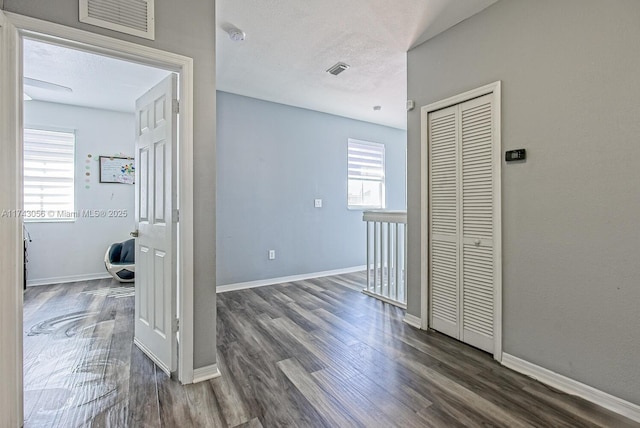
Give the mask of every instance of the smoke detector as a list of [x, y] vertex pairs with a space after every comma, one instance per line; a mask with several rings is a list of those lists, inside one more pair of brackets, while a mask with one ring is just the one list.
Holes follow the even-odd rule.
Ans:
[[237, 42], [244, 41], [246, 36], [245, 32], [237, 28], [230, 28], [227, 32], [229, 36], [232, 41]]
[[373, 105], [373, 110], [376, 111], [380, 111], [382, 108], [383, 107], [379, 105], [375, 105], [374, 107]]
[[329, 73], [335, 76], [336, 76], [349, 68], [350, 68], [350, 66], [342, 62], [338, 62], [333, 66], [326, 70]]

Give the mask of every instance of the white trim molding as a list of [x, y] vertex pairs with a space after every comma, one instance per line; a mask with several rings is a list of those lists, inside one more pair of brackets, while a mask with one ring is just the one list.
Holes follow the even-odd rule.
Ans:
[[[18, 427], [23, 425], [23, 294], [22, 290], [23, 276], [23, 226], [21, 217], [15, 216], [0, 219], [0, 292], [3, 296], [0, 300], [0, 347], [2, 354], [0, 361], [0, 374], [2, 381], [0, 388], [0, 412], [3, 427]], [[0, 11], [0, 95], [0, 174], [0, 206], [4, 209], [18, 209], [22, 207], [22, 142], [22, 76], [21, 47], [17, 30], [4, 11]]]
[[602, 391], [522, 359], [503, 352], [502, 359], [502, 365], [517, 372], [521, 373], [552, 387], [571, 395], [577, 396], [614, 412], [637, 422], [640, 422], [640, 406], [624, 400]]
[[104, 279], [109, 279], [113, 277], [110, 274], [105, 272], [106, 273], [95, 273], [91, 274], [75, 275], [60, 277], [43, 278], [39, 279], [27, 280], [27, 286], [37, 286], [57, 284], [77, 282]]
[[403, 322], [413, 327], [418, 329], [422, 329], [422, 319], [416, 316], [407, 313], [403, 319]]
[[205, 381], [216, 378], [221, 376], [221, 374], [216, 363], [211, 365], [200, 368], [194, 369], [193, 376], [193, 383], [197, 383]]
[[[259, 280], [223, 285], [217, 287], [215, 292], [220, 293], [253, 288], [290, 282], [299, 281], [315, 278], [338, 275], [363, 271], [367, 269], [366, 265], [347, 268], [324, 271], [274, 278]], [[362, 291], [362, 288], [348, 287], [353, 288]]]

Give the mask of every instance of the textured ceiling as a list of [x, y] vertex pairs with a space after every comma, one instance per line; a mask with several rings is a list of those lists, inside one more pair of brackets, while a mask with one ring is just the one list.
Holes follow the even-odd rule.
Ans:
[[72, 92], [57, 90], [46, 84], [36, 87], [25, 85], [24, 92], [36, 100], [126, 112], [134, 112], [136, 99], [170, 73], [168, 71], [63, 47], [26, 39], [24, 43], [24, 77], [70, 88]]
[[[217, 0], [217, 86], [219, 90], [406, 129], [406, 53], [411, 47], [421, 43], [493, 4], [495, 0]], [[226, 32], [229, 27], [237, 27], [247, 33], [243, 42], [232, 42]], [[328, 68], [340, 61], [352, 66], [337, 77], [325, 72]], [[372, 110], [375, 104], [383, 108], [379, 111]]]

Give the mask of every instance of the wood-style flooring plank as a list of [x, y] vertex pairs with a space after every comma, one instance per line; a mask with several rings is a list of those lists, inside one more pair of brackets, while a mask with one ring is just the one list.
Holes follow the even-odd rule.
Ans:
[[328, 421], [329, 426], [337, 427], [366, 426], [354, 419], [354, 415], [344, 408], [342, 403], [330, 394], [325, 392], [295, 358], [291, 358], [277, 363], [278, 367], [324, 419]]
[[194, 426], [186, 390], [183, 386], [171, 379], [167, 374], [160, 370], [156, 369], [156, 382], [158, 393], [159, 410], [162, 427], [170, 428], [177, 427], [185, 427]]
[[321, 388], [343, 403], [348, 403], [348, 410], [351, 415], [366, 426], [396, 426], [408, 428], [421, 428], [426, 425], [420, 418], [407, 407], [396, 400], [392, 395], [384, 393], [377, 385], [373, 388], [366, 389], [362, 387], [367, 384], [363, 376], [357, 376], [346, 379], [331, 369], [325, 369], [312, 373], [312, 377], [317, 381]]
[[239, 380], [229, 369], [226, 363], [226, 352], [219, 352], [217, 363], [221, 376], [210, 381], [215, 397], [220, 406], [220, 410], [226, 423], [231, 427], [239, 426], [248, 422], [254, 418], [250, 410], [240, 392], [241, 387], [237, 384]]
[[147, 358], [144, 354], [138, 347], [131, 343], [131, 371], [129, 393], [128, 425], [132, 427], [151, 428], [156, 428], [161, 426], [157, 384], [156, 383], [156, 374], [157, 368], [153, 362]]
[[212, 389], [211, 382], [206, 381], [184, 386], [186, 397], [188, 403], [191, 420], [194, 427], [215, 427], [226, 428], [230, 425], [227, 424], [216, 396]]
[[275, 364], [271, 362], [261, 362], [257, 360], [257, 356], [248, 355], [238, 344], [232, 344], [224, 354], [233, 377], [239, 378], [237, 383], [241, 399], [248, 408], [251, 416], [259, 418], [266, 426], [295, 426], [295, 409], [288, 405], [288, 399], [280, 381]]

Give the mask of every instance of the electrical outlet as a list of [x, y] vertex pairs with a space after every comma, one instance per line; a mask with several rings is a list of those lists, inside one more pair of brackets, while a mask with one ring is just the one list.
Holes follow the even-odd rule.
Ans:
[[314, 207], [317, 208], [321, 208], [322, 206], [322, 199], [314, 199]]
[[274, 260], [276, 257], [275, 250], [269, 250], [268, 253], [268, 259], [270, 260]]

